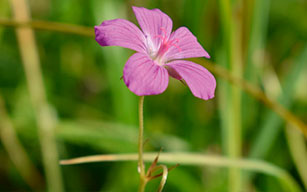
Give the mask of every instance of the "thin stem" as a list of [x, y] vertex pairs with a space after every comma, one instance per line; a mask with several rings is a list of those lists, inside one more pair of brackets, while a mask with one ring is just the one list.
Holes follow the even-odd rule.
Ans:
[[144, 96], [141, 96], [139, 100], [139, 128], [138, 145], [138, 168], [140, 175], [140, 179], [139, 192], [143, 192], [145, 189], [146, 184], [147, 182], [145, 174], [145, 168], [143, 158], [143, 135], [144, 129], [143, 114], [143, 110]]
[[285, 130], [286, 132], [286, 137], [288, 144], [289, 150], [292, 157], [293, 161], [300, 176], [305, 188], [306, 191], [307, 189], [307, 163], [306, 165], [307, 159], [307, 150], [304, 137], [298, 130], [290, 128], [291, 125], [289, 124]]
[[[233, 9], [231, 0], [220, 0], [220, 7], [221, 23], [223, 31], [223, 45], [222, 47], [223, 53], [219, 56], [226, 59], [220, 64], [226, 65], [230, 70], [231, 74], [237, 77], [241, 78], [242, 74], [242, 57], [241, 53], [242, 49], [241, 47], [242, 19]], [[225, 106], [222, 106], [222, 110], [226, 110], [226, 116], [224, 116], [224, 111], [221, 115], [222, 119], [224, 122], [223, 131], [223, 135], [225, 139], [224, 148], [229, 157], [235, 159], [241, 156], [242, 141], [241, 134], [242, 130], [241, 129], [241, 91], [238, 87], [234, 85], [230, 86], [226, 83], [225, 88], [223, 95], [227, 97], [226, 100]], [[241, 183], [241, 174], [239, 170], [235, 168], [230, 168], [228, 176], [229, 184], [229, 191], [238, 191], [240, 187]], [[236, 11], [240, 11], [242, 8], [241, 0], [236, 3], [237, 7]]]
[[[46, 179], [48, 191], [53, 191], [60, 192], [64, 191], [61, 172], [60, 168], [57, 163], [58, 161], [58, 154], [54, 130], [56, 123], [56, 117], [47, 101], [43, 80], [38, 49], [36, 44], [35, 35], [31, 27], [21, 27], [16, 29], [16, 33], [23, 65], [28, 88], [38, 129], [39, 138], [41, 149]], [[26, 22], [31, 21], [30, 12], [26, 0], [12, 0], [10, 1], [14, 17], [17, 21]]]
[[208, 70], [225, 80], [232, 84], [233, 84], [239, 87], [244, 91], [263, 103], [264, 104], [285, 120], [287, 122], [293, 125], [294, 126], [290, 126], [299, 130], [304, 134], [305, 138], [307, 138], [307, 125], [300, 119], [290, 111], [282, 105], [279, 103], [271, 99], [257, 86], [256, 86], [241, 78], [231, 74], [228, 70], [223, 67], [216, 65], [212, 65], [214, 64], [209, 62], [202, 59], [197, 58], [195, 59], [191, 59], [192, 61], [203, 64]]
[[168, 174], [168, 170], [167, 166], [163, 165], [158, 165], [160, 166], [156, 166], [153, 171], [153, 172], [159, 169], [162, 169], [162, 176], [158, 190], [158, 192], [162, 192], [163, 189], [167, 179]]
[[39, 30], [53, 31], [63, 33], [73, 34], [77, 35], [90, 37], [94, 38], [95, 37], [95, 33], [93, 28], [79, 25], [60, 23], [61, 22], [40, 21], [38, 20], [32, 21], [22, 21], [14, 20], [10, 19], [0, 18], [0, 25], [2, 25], [10, 27], [27, 27]]
[[[233, 159], [226, 157], [214, 155], [207, 155], [195, 153], [161, 153], [159, 157], [159, 161], [163, 163], [168, 163], [173, 164], [178, 163], [182, 166], [209, 166], [213, 167], [234, 168], [239, 168], [242, 170], [251, 171], [260, 173], [264, 173], [278, 178], [281, 183], [286, 190], [284, 191], [292, 191], [297, 192], [301, 191], [300, 187], [294, 178], [286, 171], [274, 165], [261, 160], [245, 159], [241, 158], [237, 159]], [[63, 165], [67, 165], [87, 163], [96, 162], [124, 161], [135, 161], [139, 158], [137, 154], [110, 154], [108, 155], [98, 155], [83, 157], [76, 158], [68, 160], [62, 160], [60, 163]], [[146, 162], [150, 162], [156, 158], [156, 153], [146, 153], [142, 156]]]
[[9, 157], [16, 167], [20, 174], [28, 185], [30, 186], [33, 191], [42, 191], [44, 184], [43, 178], [37, 169], [34, 165], [26, 151], [18, 138], [15, 128], [12, 121], [7, 113], [4, 102], [0, 93], [0, 138], [4, 148], [7, 152]]

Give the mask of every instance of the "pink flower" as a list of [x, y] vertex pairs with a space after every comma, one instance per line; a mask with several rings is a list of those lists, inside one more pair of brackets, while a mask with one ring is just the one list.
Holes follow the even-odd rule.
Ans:
[[181, 27], [172, 33], [172, 21], [169, 16], [157, 9], [150, 10], [140, 7], [132, 7], [142, 31], [135, 25], [129, 21], [122, 19], [117, 19], [104, 21], [101, 25], [95, 27], [96, 41], [102, 46], [119, 46], [138, 51], [130, 57], [125, 65], [123, 72], [123, 78], [125, 83], [130, 90], [137, 95], [141, 96], [148, 95], [155, 95], [164, 92], [168, 85], [169, 77], [170, 76], [179, 80], [184, 80], [189, 87], [194, 96], [206, 100], [213, 98], [216, 85], [216, 81], [213, 75], [203, 67], [193, 62], [179, 59], [198, 57], [205, 57], [210, 58], [209, 54], [206, 52], [198, 42], [196, 37], [185, 27]]

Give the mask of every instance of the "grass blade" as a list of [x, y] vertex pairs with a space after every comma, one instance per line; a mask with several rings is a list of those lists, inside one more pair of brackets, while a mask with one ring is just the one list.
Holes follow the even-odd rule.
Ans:
[[33, 164], [30, 159], [24, 148], [20, 142], [12, 122], [7, 113], [1, 95], [0, 96], [0, 137], [2, 141], [3, 145], [7, 152], [10, 158], [16, 167], [20, 174], [26, 182], [32, 189], [34, 191], [42, 191], [44, 183], [42, 177], [37, 169]]
[[[46, 96], [43, 83], [43, 79], [40, 67], [40, 63], [39, 58], [38, 51], [36, 46], [34, 34], [32, 29], [27, 27], [22, 28], [16, 28], [17, 37], [27, 80], [28, 87], [30, 94], [32, 105], [35, 112], [36, 119], [39, 132], [39, 136], [41, 147], [48, 188], [48, 190], [60, 192], [63, 191], [63, 186], [61, 173], [60, 168], [57, 163], [58, 159], [58, 154], [54, 134], [55, 118], [46, 100]], [[26, 22], [30, 20], [29, 10], [27, 9], [27, 5], [25, 0], [11, 0], [12, 9], [14, 16], [16, 20]]]
[[[199, 154], [195, 153], [161, 153], [159, 158], [161, 163], [166, 163], [175, 164], [179, 163], [180, 165], [193, 166], [207, 166], [229, 168], [237, 168], [250, 171], [262, 173], [273, 176], [279, 179], [286, 191], [297, 192], [301, 191], [300, 187], [292, 177], [292, 176], [282, 169], [274, 165], [265, 162], [260, 160], [240, 159], [236, 159], [236, 160], [225, 157]], [[107, 155], [98, 155], [83, 157], [67, 160], [62, 160], [59, 164], [66, 165], [78, 164], [95, 162], [118, 161], [137, 161], [138, 157], [137, 154], [111, 154]], [[156, 153], [144, 153], [144, 160], [148, 162], [152, 162], [156, 157]]]

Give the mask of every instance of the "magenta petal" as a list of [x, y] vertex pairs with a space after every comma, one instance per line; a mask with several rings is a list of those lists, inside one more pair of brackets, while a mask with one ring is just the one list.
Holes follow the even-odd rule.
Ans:
[[180, 27], [170, 35], [170, 41], [176, 42], [176, 46], [172, 46], [168, 51], [165, 56], [166, 57], [168, 61], [176, 59], [190, 58], [199, 57], [205, 57], [210, 58], [209, 54], [205, 51], [203, 47], [199, 44], [196, 37], [185, 27]]
[[149, 47], [151, 43], [153, 44], [154, 48], [158, 48], [159, 45], [161, 41], [161, 36], [163, 36], [167, 38], [170, 36], [172, 29], [172, 21], [169, 16], [164, 13], [158, 9], [155, 9], [151, 10], [141, 7], [132, 7], [139, 24], [141, 28], [149, 42]]
[[115, 19], [113, 20], [109, 20], [105, 21], [100, 25], [99, 26], [95, 26], [95, 30], [96, 40], [101, 46], [119, 46], [131, 49], [140, 52], [146, 52], [146, 50], [144, 42], [145, 39], [143, 34], [139, 28], [135, 25], [129, 21], [122, 19]]
[[213, 75], [206, 69], [200, 65], [197, 64], [190, 61], [178, 60], [166, 64], [168, 65], [166, 66], [173, 68], [185, 81], [189, 87], [194, 96], [206, 100], [213, 98], [216, 86], [216, 81]]
[[135, 53], [130, 57], [125, 65], [123, 73], [123, 78], [125, 83], [130, 90], [137, 95], [141, 96], [148, 95], [156, 95], [164, 92], [168, 85], [169, 76], [167, 71], [165, 68], [158, 65], [145, 54], [141, 53]]

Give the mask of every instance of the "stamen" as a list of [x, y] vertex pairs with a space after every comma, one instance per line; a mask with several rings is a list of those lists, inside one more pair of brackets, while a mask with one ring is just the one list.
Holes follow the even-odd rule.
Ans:
[[160, 31], [161, 30], [159, 35], [154, 36], [154, 38], [159, 38], [161, 40], [159, 48], [159, 50], [157, 51], [155, 56], [152, 57], [156, 58], [161, 59], [166, 52], [173, 46], [178, 49], [179, 53], [180, 52], [183, 50], [179, 47], [178, 42], [179, 44], [179, 39], [177, 38], [170, 40], [168, 36], [167, 37], [167, 32], [165, 28], [164, 27], [160, 27]]

